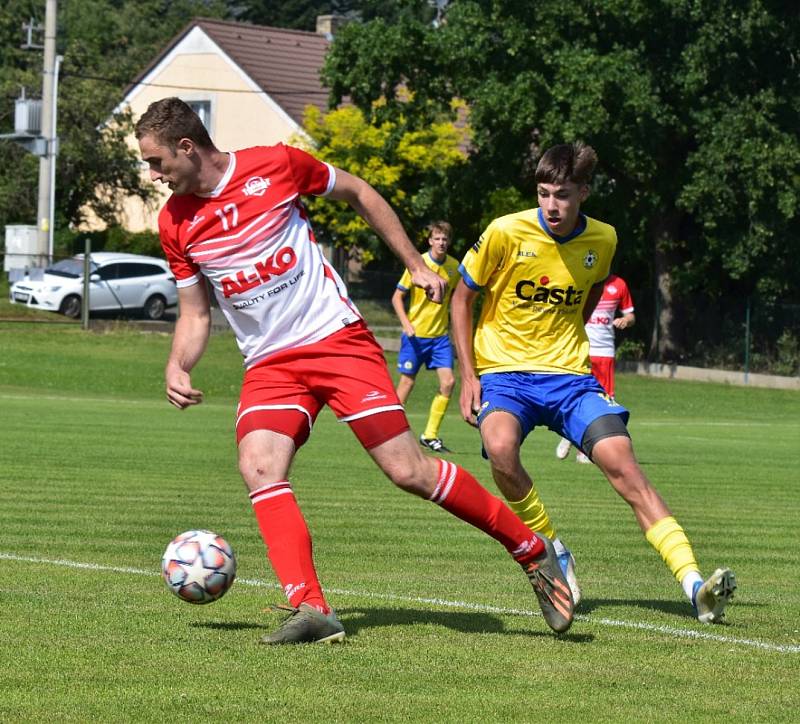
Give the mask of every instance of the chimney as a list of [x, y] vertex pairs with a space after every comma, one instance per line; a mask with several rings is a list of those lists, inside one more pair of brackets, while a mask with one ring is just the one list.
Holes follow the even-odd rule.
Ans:
[[326, 15], [319, 15], [316, 19], [316, 33], [323, 35], [329, 40], [332, 40], [338, 29], [348, 22], [347, 18], [341, 15], [331, 14]]

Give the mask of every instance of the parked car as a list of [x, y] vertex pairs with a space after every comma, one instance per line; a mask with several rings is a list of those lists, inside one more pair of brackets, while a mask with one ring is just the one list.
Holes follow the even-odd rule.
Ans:
[[[175, 280], [166, 261], [159, 258], [135, 254], [110, 252], [99, 252], [90, 254], [89, 298], [91, 311], [141, 311], [147, 319], [162, 319], [166, 309], [177, 304], [177, 289]], [[11, 285], [8, 295], [12, 303], [60, 313], [72, 318], [80, 317], [83, 303], [84, 285], [84, 255], [80, 254], [57, 262], [45, 269], [42, 278], [34, 280], [27, 276]]]

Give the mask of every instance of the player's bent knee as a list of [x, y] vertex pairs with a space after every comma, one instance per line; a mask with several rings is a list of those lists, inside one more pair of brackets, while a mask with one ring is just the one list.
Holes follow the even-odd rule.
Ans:
[[238, 462], [239, 471], [242, 478], [249, 489], [255, 489], [268, 480], [270, 476], [274, 477], [269, 468], [265, 461], [261, 460], [256, 456], [242, 455], [240, 454]]
[[613, 414], [608, 414], [597, 418], [588, 426], [583, 436], [581, 447], [584, 453], [591, 458], [593, 457], [592, 453], [595, 446], [602, 439], [621, 436], [630, 438], [625, 422], [619, 415]]
[[518, 458], [519, 450], [519, 444], [518, 440], [505, 437], [488, 437], [483, 440], [483, 445], [485, 452], [495, 467], [506, 467], [513, 466]]
[[405, 491], [421, 497], [430, 497], [435, 487], [435, 482], [438, 470], [433, 468], [435, 461], [427, 458], [423, 455], [419, 465], [415, 465], [410, 468], [396, 468], [387, 472], [392, 482], [399, 488]]
[[257, 488], [266, 483], [284, 479], [287, 473], [296, 449], [295, 441], [287, 435], [269, 430], [257, 430], [251, 432], [240, 441], [238, 453], [238, 465], [240, 473], [245, 482], [250, 489]]
[[405, 432], [376, 447], [369, 449], [371, 455], [384, 474], [397, 486], [405, 491], [424, 497], [429, 496], [435, 487], [438, 471], [438, 460], [425, 455], [416, 443], [416, 439], [409, 432]]
[[380, 457], [375, 459], [380, 468], [393, 484], [404, 491], [422, 497], [428, 497], [435, 487], [436, 474], [431, 466], [436, 462], [421, 454], [418, 458], [412, 455], [396, 458], [390, 461]]

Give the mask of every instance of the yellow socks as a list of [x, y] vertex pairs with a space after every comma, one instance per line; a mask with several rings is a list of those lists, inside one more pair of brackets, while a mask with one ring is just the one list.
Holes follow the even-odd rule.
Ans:
[[682, 583], [687, 574], [699, 572], [692, 548], [685, 533], [674, 517], [668, 516], [655, 523], [646, 533], [646, 539], [655, 548], [678, 581]]
[[437, 393], [431, 404], [427, 425], [422, 437], [429, 440], [438, 438], [440, 425], [449, 404], [450, 398]]
[[556, 538], [556, 532], [542, 503], [534, 485], [525, 498], [515, 502], [509, 501], [508, 505], [526, 525], [533, 531], [544, 535], [551, 539]]

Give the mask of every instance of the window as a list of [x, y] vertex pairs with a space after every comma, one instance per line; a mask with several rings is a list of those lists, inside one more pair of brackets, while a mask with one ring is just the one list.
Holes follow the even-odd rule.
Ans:
[[200, 118], [206, 130], [211, 131], [211, 102], [208, 100], [189, 100], [185, 102]]
[[120, 264], [116, 263], [108, 264], [102, 267], [97, 271], [102, 280], [115, 280], [119, 278]]
[[156, 265], [144, 263], [133, 262], [125, 262], [120, 264], [119, 279], [153, 276], [165, 274], [165, 270]]

